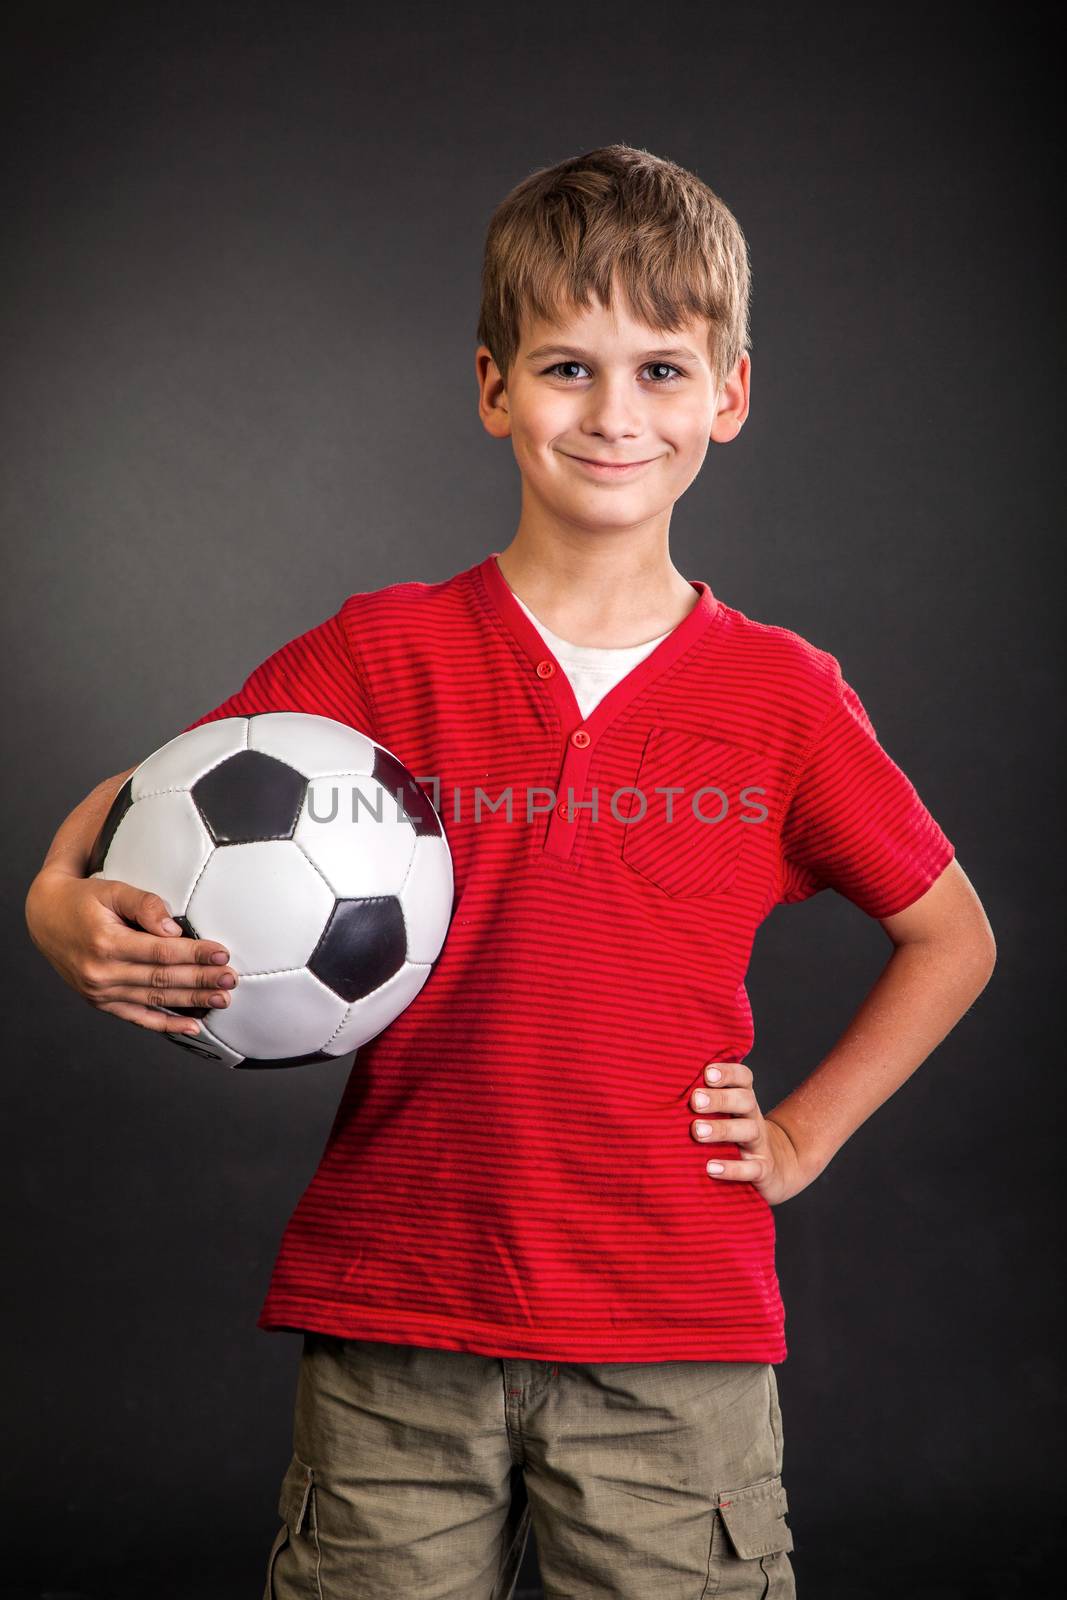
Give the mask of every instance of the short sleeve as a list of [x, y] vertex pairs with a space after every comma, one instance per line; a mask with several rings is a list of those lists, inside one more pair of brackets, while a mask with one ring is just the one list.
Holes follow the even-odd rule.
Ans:
[[955, 849], [920, 798], [913, 784], [880, 744], [873, 725], [855, 690], [841, 676], [838, 668], [837, 696], [804, 762], [785, 812], [781, 836], [781, 880], [779, 903], [797, 903], [830, 886], [875, 919], [893, 915], [921, 897], [952, 859]]
[[375, 738], [372, 699], [350, 646], [342, 610], [283, 645], [250, 673], [242, 687], [182, 731], [222, 718], [274, 711], [296, 711], [333, 718]]

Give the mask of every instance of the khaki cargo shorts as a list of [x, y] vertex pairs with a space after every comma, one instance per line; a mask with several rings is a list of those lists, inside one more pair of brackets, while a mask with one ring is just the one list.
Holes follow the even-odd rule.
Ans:
[[298, 1372], [292, 1458], [282, 1481], [278, 1510], [283, 1521], [269, 1555], [264, 1600], [511, 1600], [532, 1522], [546, 1600], [796, 1600], [782, 1475], [783, 1436], [775, 1373], [768, 1363], [679, 1360], [648, 1363], [558, 1364], [306, 1333]]

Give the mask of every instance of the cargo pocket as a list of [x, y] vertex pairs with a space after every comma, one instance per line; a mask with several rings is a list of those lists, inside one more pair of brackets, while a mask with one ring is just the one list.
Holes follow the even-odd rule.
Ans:
[[722, 1493], [714, 1519], [708, 1579], [703, 1600], [796, 1600], [795, 1577], [786, 1552], [793, 1550], [793, 1537], [784, 1517], [788, 1507], [786, 1492], [779, 1475], [753, 1485]]
[[[294, 1454], [283, 1479], [277, 1507], [282, 1523], [270, 1552], [263, 1600], [289, 1600], [299, 1594], [321, 1600], [319, 1576], [320, 1555], [318, 1541], [313, 1469]], [[298, 1587], [279, 1585], [277, 1568], [286, 1550], [292, 1551], [286, 1570]]]
[[[694, 898], [725, 893], [733, 884], [744, 848], [767, 815], [761, 757], [744, 748], [718, 739], [699, 737], [682, 731], [653, 727], [648, 734], [634, 786], [638, 793], [622, 796], [617, 804], [623, 835], [621, 857], [627, 866], [674, 898]], [[656, 791], [671, 788], [672, 795]]]

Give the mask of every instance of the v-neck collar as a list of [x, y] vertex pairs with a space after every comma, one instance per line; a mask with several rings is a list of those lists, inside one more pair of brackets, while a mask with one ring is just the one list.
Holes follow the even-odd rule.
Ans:
[[564, 736], [572, 737], [577, 730], [583, 730], [590, 744], [646, 689], [685, 653], [721, 615], [722, 607], [707, 583], [699, 580], [688, 580], [699, 596], [695, 606], [646, 657], [639, 661], [595, 706], [587, 719], [583, 717], [565, 670], [519, 603], [497, 563], [498, 552], [492, 552], [472, 570], [481, 581], [484, 594], [529, 661], [531, 668], [555, 702]]

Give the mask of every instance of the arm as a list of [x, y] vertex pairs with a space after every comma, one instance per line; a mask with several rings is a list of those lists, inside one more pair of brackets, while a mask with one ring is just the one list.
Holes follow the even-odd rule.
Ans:
[[122, 773], [102, 780], [74, 809], [60, 826], [46, 855], [39, 873], [53, 872], [81, 878], [85, 876], [92, 846], [116, 795], [137, 767], [132, 767]]
[[957, 860], [952, 860], [935, 883], [918, 901], [898, 914], [879, 920], [894, 946], [891, 958], [834, 1047], [812, 1073], [766, 1116], [787, 1136], [805, 1187], [825, 1168], [839, 1148], [915, 1071], [956, 1025], [988, 983], [996, 963], [995, 941], [983, 907]]
[[[989, 982], [996, 960], [995, 940], [981, 903], [955, 858], [926, 893], [901, 913], [878, 919], [895, 947], [887, 964], [834, 1047], [805, 1080], [764, 1116], [751, 1089], [753, 1074], [744, 1063], [723, 1063], [705, 1070], [705, 1088], [711, 1103], [703, 1118], [714, 1118], [714, 1111], [733, 1113], [724, 1119], [691, 1123], [691, 1132], [715, 1157], [714, 1140], [737, 1143], [743, 1159], [724, 1161], [716, 1180], [749, 1181], [773, 1206], [807, 1188], [857, 1128], [903, 1084], [952, 1029]], [[714, 1130], [709, 1137], [697, 1131], [709, 1125]], [[694, 1092], [690, 1105], [701, 1109]]]

